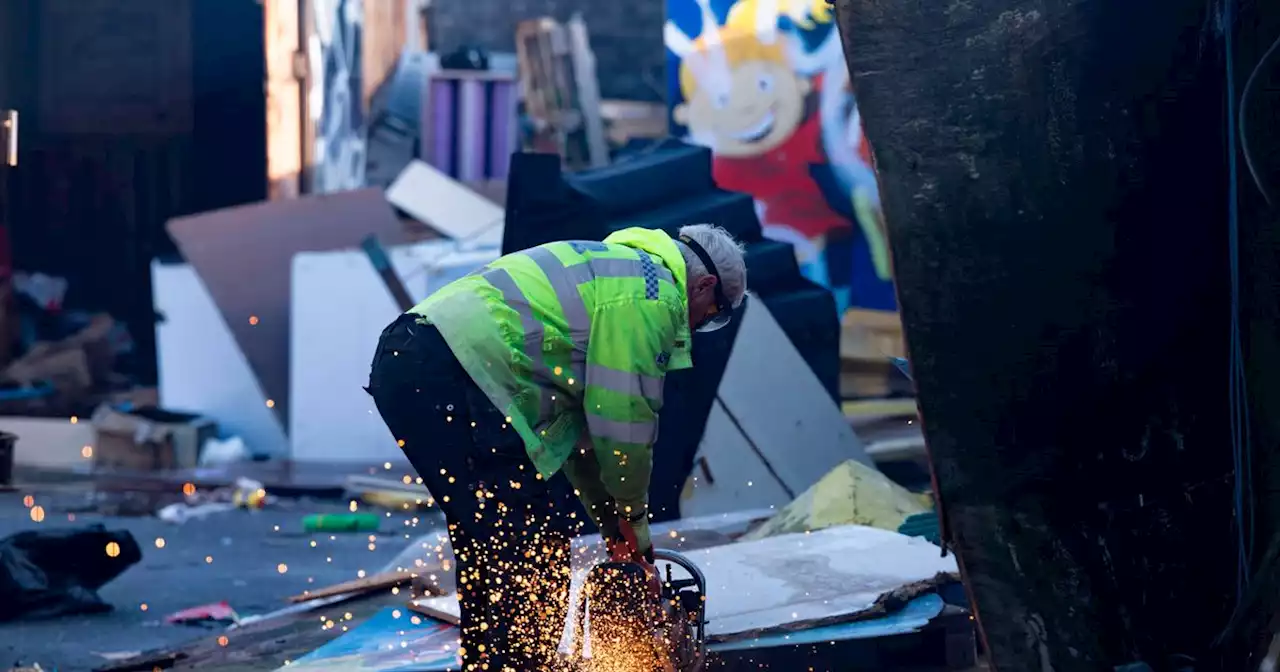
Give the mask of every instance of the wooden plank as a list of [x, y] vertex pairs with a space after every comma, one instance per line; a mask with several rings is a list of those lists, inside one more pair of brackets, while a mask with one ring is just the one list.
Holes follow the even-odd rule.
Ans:
[[896, 311], [853, 309], [846, 312], [841, 322], [841, 339], [840, 350], [842, 359], [849, 360], [884, 362], [892, 357], [907, 357], [903, 336], [901, 319]]
[[333, 585], [313, 591], [305, 591], [301, 594], [289, 597], [288, 601], [292, 603], [300, 603], [334, 596], [350, 594], [361, 594], [383, 589], [387, 589], [411, 583], [417, 574], [409, 571], [394, 571], [370, 575], [362, 578]]
[[302, 85], [297, 72], [298, 59], [301, 47], [301, 29], [298, 0], [267, 0], [263, 3], [266, 77], [268, 195], [270, 199], [295, 198], [301, 194], [304, 156], [303, 145], [303, 112]]
[[410, 5], [417, 5], [416, 0], [363, 0], [363, 29], [361, 37], [362, 103], [366, 116], [370, 111], [373, 96], [393, 72], [410, 36], [411, 25], [416, 19]]

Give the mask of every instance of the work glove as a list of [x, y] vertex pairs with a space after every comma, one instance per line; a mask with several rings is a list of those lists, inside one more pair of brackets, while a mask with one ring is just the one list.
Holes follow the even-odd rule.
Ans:
[[655, 564], [654, 548], [650, 546], [642, 551], [637, 550], [636, 536], [632, 530], [629, 522], [624, 519], [619, 519], [618, 524], [620, 535], [616, 538], [607, 540], [608, 548], [611, 561], [618, 562], [633, 562], [641, 565], [648, 577], [649, 590], [654, 601], [661, 600], [661, 579]]

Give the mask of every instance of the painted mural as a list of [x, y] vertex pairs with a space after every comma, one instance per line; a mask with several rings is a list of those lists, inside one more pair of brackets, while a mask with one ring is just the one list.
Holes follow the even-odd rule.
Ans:
[[713, 151], [715, 179], [721, 188], [753, 195], [766, 236], [794, 244], [805, 276], [834, 290], [840, 310], [852, 307], [896, 311], [890, 264], [872, 152], [865, 138], [850, 84], [832, 8], [826, 0], [668, 0], [664, 39], [667, 47], [670, 111], [676, 133]]
[[362, 188], [365, 180], [366, 149], [363, 131], [362, 93], [363, 3], [359, 0], [314, 0], [312, 11], [313, 22], [308, 48], [312, 76], [308, 107], [315, 129], [313, 191], [323, 193]]

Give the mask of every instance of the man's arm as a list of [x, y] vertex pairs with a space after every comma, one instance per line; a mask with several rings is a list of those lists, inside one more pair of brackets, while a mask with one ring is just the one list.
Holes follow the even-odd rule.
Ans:
[[574, 488], [576, 494], [582, 502], [590, 518], [598, 527], [603, 538], [607, 541], [621, 539], [621, 531], [613, 500], [605, 489], [601, 477], [599, 465], [589, 435], [584, 434], [561, 469]]
[[651, 547], [648, 525], [647, 497], [652, 461], [652, 445], [657, 438], [658, 414], [662, 404], [663, 379], [675, 333], [671, 310], [657, 300], [651, 302], [606, 305], [598, 309], [593, 317], [589, 342], [583, 407], [604, 490], [613, 499], [622, 532], [633, 532], [636, 553], [647, 553]]

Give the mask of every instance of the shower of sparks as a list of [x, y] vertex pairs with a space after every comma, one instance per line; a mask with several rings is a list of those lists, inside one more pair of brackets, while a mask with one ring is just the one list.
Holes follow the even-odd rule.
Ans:
[[38, 523], [43, 522], [45, 518], [45, 511], [43, 507], [38, 505], [32, 507], [29, 512], [31, 520]]
[[187, 482], [182, 487], [182, 491], [184, 495], [189, 497], [194, 495], [196, 493], [197, 489], [194, 483]]
[[23, 503], [26, 508], [31, 508], [34, 504], [34, 497], [31, 495], [26, 495], [23, 499]]
[[265, 403], [266, 407], [269, 408], [274, 408], [275, 404], [274, 400], [270, 399], [267, 399]]
[[121, 548], [119, 544], [113, 541], [106, 544], [105, 549], [105, 554], [109, 557], [113, 558], [118, 557], [121, 553]]
[[277, 565], [277, 571], [281, 574], [285, 574], [288, 570], [287, 564], [282, 563]]
[[166, 544], [165, 538], [157, 537], [154, 542], [156, 549], [163, 549]]

